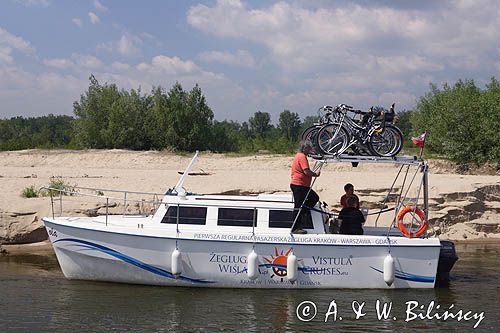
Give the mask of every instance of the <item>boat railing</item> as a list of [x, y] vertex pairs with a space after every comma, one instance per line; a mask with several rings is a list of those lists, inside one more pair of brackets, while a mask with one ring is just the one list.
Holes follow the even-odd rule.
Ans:
[[71, 186], [71, 188], [76, 189], [91, 190], [96, 191], [120, 193], [127, 194], [134, 194], [162, 196], [164, 195], [164, 193], [148, 192], [133, 191], [125, 190], [116, 190], [112, 189], [96, 188], [85, 187], [75, 186]]
[[[151, 192], [128, 191], [120, 190], [113, 190], [101, 188], [81, 187], [74, 186], [69, 189], [64, 189], [52, 187], [42, 187], [41, 190], [45, 190], [50, 195], [51, 203], [52, 217], [55, 218], [56, 212], [59, 211], [59, 216], [63, 216], [63, 199], [70, 197], [85, 197], [94, 198], [106, 201], [101, 208], [106, 208], [105, 215], [107, 224], [108, 215], [111, 215], [108, 209], [114, 207], [113, 202], [123, 202], [124, 207], [123, 211], [123, 215], [133, 215], [126, 212], [127, 204], [133, 203], [148, 204], [152, 204], [155, 212], [160, 205], [164, 204], [170, 206], [183, 207], [198, 207], [202, 206], [207, 207], [230, 208], [241, 208], [257, 210], [262, 209], [293, 210], [293, 202], [280, 200], [253, 199], [236, 199], [201, 197], [195, 197], [195, 201], [187, 201], [168, 202], [163, 198], [163, 194]], [[148, 195], [153, 197], [151, 200], [130, 198], [130, 194]], [[124, 197], [108, 196], [104, 196], [104, 192], [122, 193]], [[253, 203], [246, 206], [242, 206], [235, 203], [235, 201], [249, 203]], [[289, 205], [291, 207], [273, 207], [268, 204]], [[86, 190], [96, 192], [94, 193], [83, 193], [79, 190]], [[55, 207], [58, 202], [59, 207]], [[266, 202], [268, 205], [261, 204]]]
[[[361, 163], [386, 164], [399, 165], [400, 167], [388, 193], [383, 202], [382, 207], [387, 203], [390, 194], [392, 193], [400, 175], [403, 174], [404, 176], [399, 195], [394, 212], [393, 220], [388, 229], [387, 233], [389, 234], [392, 228], [396, 227], [396, 221], [398, 210], [405, 205], [411, 205], [416, 208], [421, 196], [423, 201], [423, 209], [428, 221], [429, 211], [428, 174], [428, 163], [424, 158], [415, 156], [399, 156], [389, 157], [367, 156], [341, 154], [339, 155], [315, 155], [309, 156], [317, 162], [313, 169], [319, 169], [326, 164], [337, 163], [351, 163], [353, 167], [357, 167]], [[415, 198], [409, 198], [408, 195], [416, 176], [419, 171], [422, 173], [422, 178], [418, 188], [418, 192]], [[408, 173], [410, 167], [415, 167], [415, 173], [408, 183], [406, 183]], [[377, 227], [379, 218], [384, 209], [380, 208], [375, 221], [375, 227]], [[412, 221], [410, 227], [410, 232], [412, 231], [415, 215], [412, 211]], [[406, 172], [402, 171], [406, 166]], [[406, 184], [406, 191], [404, 191]]]
[[[55, 218], [55, 206], [54, 208], [55, 201], [59, 201], [59, 216], [63, 216], [63, 197], [76, 197], [74, 196], [93, 198], [107, 201], [104, 205], [106, 209], [105, 216], [105, 221], [107, 226], [109, 213], [109, 208], [114, 206], [110, 204], [110, 201], [119, 202], [123, 201], [123, 215], [133, 215], [131, 214], [127, 214], [127, 204], [134, 203], [139, 203], [139, 215], [144, 209], [144, 205], [151, 204], [155, 212], [162, 203], [160, 197], [164, 194], [149, 192], [130, 191], [103, 189], [99, 188], [79, 187], [75, 186], [75, 187], [66, 188], [46, 187], [42, 187], [41, 190], [45, 190], [50, 196], [52, 217]], [[152, 199], [142, 199], [130, 198], [130, 194], [137, 195], [145, 195], [152, 196]], [[122, 193], [123, 197], [104, 196], [104, 192]], [[83, 193], [79, 190], [86, 190], [93, 191], [96, 193]]]
[[[208, 207], [228, 208], [237, 209], [257, 209], [280, 210], [288, 210], [293, 211], [293, 203], [289, 203], [291, 207], [274, 207], [267, 205], [251, 205], [245, 206], [233, 204], [217, 203], [209, 203], [203, 202], [205, 203], [187, 202], [167, 202], [163, 201], [162, 204], [165, 204], [169, 206], [193, 207], [201, 207], [199, 206]], [[273, 201], [267, 201], [271, 203], [276, 203]]]
[[406, 156], [406, 155], [390, 157], [369, 156], [361, 155], [354, 155], [342, 154], [340, 155], [311, 155], [310, 157], [318, 162], [323, 163], [357, 163], [365, 163], [382, 164], [405, 165], [410, 165], [417, 166], [425, 164], [426, 162], [424, 159], [416, 156]]

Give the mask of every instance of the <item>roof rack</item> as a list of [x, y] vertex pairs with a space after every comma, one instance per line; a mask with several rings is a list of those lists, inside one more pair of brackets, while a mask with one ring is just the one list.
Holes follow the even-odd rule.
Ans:
[[[319, 166], [320, 168], [325, 164], [334, 163], [351, 163], [353, 167], [357, 167], [359, 163], [375, 163], [400, 165], [399, 171], [389, 191], [390, 194], [404, 166], [408, 166], [406, 173], [408, 173], [409, 167], [412, 166], [416, 167], [415, 173], [409, 185], [410, 187], [418, 171], [422, 173], [421, 188], [423, 191], [423, 201], [424, 211], [427, 217], [429, 214], [429, 205], [428, 182], [428, 165], [426, 160], [420, 157], [414, 156], [405, 156], [383, 157], [372, 156], [352, 155], [342, 154], [337, 156], [333, 155], [310, 155], [311, 158], [315, 159], [318, 163], [323, 165]], [[417, 202], [420, 195], [420, 187], [417, 196]], [[389, 229], [390, 230], [395, 224], [395, 219]], [[375, 225], [377, 227], [378, 216]], [[384, 201], [385, 205], [388, 195]], [[405, 183], [405, 181], [403, 181], [403, 188]], [[408, 190], [404, 196], [406, 197]]]
[[414, 165], [416, 166], [424, 164], [425, 160], [416, 156], [406, 156], [384, 157], [342, 154], [337, 156], [333, 155], [310, 155], [310, 157], [321, 163], [352, 163], [357, 165], [359, 163], [380, 163], [402, 165]]

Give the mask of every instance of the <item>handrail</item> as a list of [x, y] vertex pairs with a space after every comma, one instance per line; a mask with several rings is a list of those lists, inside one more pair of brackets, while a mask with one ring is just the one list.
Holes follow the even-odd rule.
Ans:
[[203, 197], [196, 197], [195, 200], [210, 201], [227, 201], [246, 202], [261, 202], [280, 203], [288, 203], [293, 204], [293, 201], [274, 200], [258, 199], [243, 199], [223, 198], [213, 198], [207, 197], [201, 196]]
[[[105, 191], [109, 192], [122, 193], [124, 194], [123, 199], [123, 206], [124, 208], [123, 215], [126, 215], [126, 211], [127, 201], [135, 201], [133, 200], [127, 199], [127, 194], [134, 194], [149, 195], [153, 196], [154, 200], [153, 198], [154, 202], [155, 200], [159, 201], [157, 196], [162, 196], [166, 195], [164, 193], [148, 192], [131, 191], [121, 190], [108, 189], [96, 188], [84, 187], [78, 186], [74, 186], [73, 189], [82, 189], [87, 190], [98, 191], [102, 192]], [[142, 199], [140, 202], [144, 202]], [[156, 203], [153, 204], [156, 206]]]
[[[280, 208], [275, 208], [266, 206], [252, 205], [247, 206], [235, 205], [221, 205], [220, 203], [214, 204], [205, 203], [173, 202], [166, 202], [163, 200], [153, 200], [131, 199], [127, 199], [127, 201], [134, 202], [159, 205], [163, 204], [171, 206], [180, 206], [201, 207], [199, 206], [210, 207], [235, 208], [240, 209], [267, 209], [284, 210], [288, 210], [286, 207]], [[89, 197], [103, 199], [109, 203], [109, 200], [121, 201], [122, 198], [83, 193], [61, 189], [48, 187], [42, 187], [41, 189], [49, 190], [52, 199], [52, 191], [71, 195]], [[292, 205], [294, 202], [280, 202], [269, 200], [262, 200], [262, 202], [275, 203], [288, 204]], [[210, 198], [195, 198], [201, 200], [208, 199]], [[61, 201], [63, 196], [59, 196]], [[293, 211], [293, 206], [289, 209]]]
[[[94, 197], [98, 198], [116, 200], [122, 200], [122, 198], [113, 197], [101, 195], [91, 194], [82, 193], [74, 191], [70, 191], [56, 188], [46, 187], [41, 187], [41, 189], [45, 189], [50, 191], [54, 191], [56, 192], [79, 196]], [[160, 200], [153, 200], [133, 199], [127, 199], [127, 201], [145, 203], [153, 203], [160, 204], [163, 202]]]
[[71, 188], [79, 189], [83, 189], [88, 190], [112, 192], [121, 193], [141, 194], [154, 195], [165, 195], [165, 193], [147, 192], [132, 191], [124, 190], [115, 190], [111, 189], [95, 188], [85, 187], [75, 186], [71, 186]]
[[[40, 188], [43, 189], [48, 190], [51, 200], [51, 205], [52, 217], [55, 218], [54, 209], [54, 201], [53, 197], [55, 192], [59, 194], [60, 215], [61, 217], [63, 212], [62, 205], [62, 199], [64, 193], [71, 196], [77, 196], [97, 198], [106, 200], [106, 206], [105, 222], [107, 227], [108, 222], [109, 208], [109, 200], [121, 201], [123, 199], [107, 196], [94, 194], [80, 193], [80, 192], [63, 189], [44, 186]], [[126, 194], [131, 192], [115, 190], [107, 190], [111, 191], [124, 193], [125, 197], [124, 204], [124, 214], [125, 216], [126, 205], [127, 201], [131, 202], [135, 202], [143, 204], [153, 204], [153, 205], [157, 211], [156, 205], [161, 205], [161, 200], [129, 199], [126, 198]], [[142, 193], [136, 192], [133, 194], [153, 194], [156, 199], [157, 197], [157, 193]], [[93, 190], [100, 190], [100, 189], [77, 187], [73, 187], [73, 188]]]
[[[235, 205], [213, 204], [201, 203], [191, 203], [184, 201], [180, 202], [162, 202], [160, 203], [166, 205], [171, 206], [175, 206], [177, 205], [185, 207], [216, 207], [223, 208], [246, 209], [258, 209], [281, 210], [293, 210], [293, 206], [289, 208], [284, 207], [280, 208], [275, 208], [267, 206], [261, 206], [251, 205], [247, 206]], [[294, 204], [290, 202], [290, 206]]]

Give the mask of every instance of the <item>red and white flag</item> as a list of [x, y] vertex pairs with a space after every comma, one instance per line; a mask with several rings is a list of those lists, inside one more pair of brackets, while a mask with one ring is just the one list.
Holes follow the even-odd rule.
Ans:
[[424, 132], [424, 133], [417, 137], [412, 137], [412, 143], [421, 148], [423, 148], [425, 146], [426, 132]]

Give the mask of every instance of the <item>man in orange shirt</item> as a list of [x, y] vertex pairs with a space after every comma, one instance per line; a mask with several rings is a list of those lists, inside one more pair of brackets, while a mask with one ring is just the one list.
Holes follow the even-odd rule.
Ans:
[[[312, 220], [309, 207], [314, 207], [319, 200], [319, 196], [311, 188], [312, 177], [318, 177], [321, 172], [314, 172], [310, 169], [307, 156], [313, 150], [310, 142], [306, 141], [301, 143], [301, 146], [292, 163], [291, 174], [291, 182], [290, 187], [292, 191], [294, 199], [294, 212], [293, 217], [296, 222], [292, 232], [298, 234], [306, 234], [307, 232], [302, 228], [312, 228]], [[300, 210], [300, 214], [297, 218], [297, 216]]]

